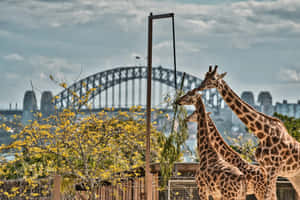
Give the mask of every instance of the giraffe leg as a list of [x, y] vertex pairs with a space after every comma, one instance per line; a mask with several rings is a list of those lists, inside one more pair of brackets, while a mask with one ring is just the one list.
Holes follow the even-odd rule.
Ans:
[[277, 200], [276, 190], [276, 186], [277, 176], [272, 176], [268, 175], [268, 179], [267, 183], [266, 192], [264, 196], [264, 199], [267, 200]]
[[232, 186], [231, 187], [225, 188], [221, 190], [222, 197], [221, 200], [246, 200], [246, 187], [245, 180], [242, 179], [238, 181], [235, 181], [235, 183], [229, 183], [227, 184]]
[[198, 187], [198, 192], [200, 199], [201, 200], [209, 200], [209, 195], [205, 182], [198, 176], [196, 176], [196, 183]]
[[300, 174], [299, 172], [296, 176], [290, 177], [288, 179], [291, 183], [297, 194], [297, 199], [298, 199], [300, 200]]
[[200, 200], [209, 200], [209, 196], [206, 190], [206, 188], [202, 187], [201, 186], [198, 190], [198, 195], [199, 193]]

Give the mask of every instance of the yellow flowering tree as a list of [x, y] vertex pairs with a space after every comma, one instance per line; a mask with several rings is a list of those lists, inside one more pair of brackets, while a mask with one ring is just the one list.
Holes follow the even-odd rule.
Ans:
[[[17, 178], [23, 178], [30, 183], [34, 183], [34, 180], [56, 174], [61, 175], [63, 178], [77, 180], [89, 192], [89, 199], [95, 199], [97, 195], [95, 191], [102, 180], [115, 181], [128, 175], [126, 172], [132, 172], [140, 167], [144, 167], [145, 137], [146, 128], [144, 114], [139, 107], [132, 107], [129, 112], [117, 111], [111, 109], [107, 109], [97, 113], [81, 113], [79, 108], [84, 104], [87, 104], [88, 97], [78, 98], [75, 93], [73, 98], [77, 100], [79, 105], [77, 109], [70, 108], [57, 111], [56, 114], [44, 119], [42, 115], [38, 113], [35, 120], [23, 128], [19, 133], [12, 135], [14, 141], [7, 145], [3, 144], [0, 148], [0, 152], [9, 151], [14, 157], [13, 161], [2, 157], [0, 161], [2, 164], [0, 167], [0, 179]], [[158, 138], [162, 135], [152, 126], [151, 133], [151, 142], [152, 158], [156, 160], [159, 153]], [[26, 196], [26, 190], [21, 195], [19, 189], [15, 189], [7, 192], [7, 196], [22, 195]], [[92, 89], [86, 94], [88, 95], [94, 90]], [[65, 88], [68, 87], [64, 84], [60, 84]]]

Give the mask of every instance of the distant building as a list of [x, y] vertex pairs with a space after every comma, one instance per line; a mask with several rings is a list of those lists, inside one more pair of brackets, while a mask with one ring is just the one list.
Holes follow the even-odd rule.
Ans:
[[275, 105], [275, 112], [285, 115], [289, 116], [290, 117], [300, 118], [300, 100], [295, 104], [288, 103], [287, 100], [283, 100], [283, 102], [281, 103], [277, 102]]

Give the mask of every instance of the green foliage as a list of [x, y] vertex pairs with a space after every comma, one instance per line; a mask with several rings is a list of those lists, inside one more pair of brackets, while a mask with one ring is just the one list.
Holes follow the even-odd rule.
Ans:
[[300, 118], [289, 117], [278, 113], [274, 113], [274, 117], [276, 117], [280, 119], [284, 124], [289, 134], [295, 138], [296, 140], [300, 142]]
[[238, 138], [227, 138], [231, 141], [232, 145], [230, 145], [233, 149], [241, 155], [241, 157], [249, 162], [254, 162], [255, 160], [255, 154], [256, 146], [255, 142], [251, 139], [246, 139], [246, 140], [241, 136], [236, 137]]
[[[161, 135], [159, 142], [161, 148], [160, 157], [160, 171], [162, 179], [161, 184], [162, 187], [165, 187], [169, 179], [173, 174], [174, 163], [180, 161], [183, 156], [183, 152], [185, 147], [185, 142], [188, 137], [188, 128], [185, 120], [187, 116], [187, 111], [183, 106], [179, 106], [175, 105], [174, 100], [178, 99], [184, 92], [178, 91], [173, 99], [169, 96], [166, 97], [166, 103], [174, 108], [172, 109], [177, 111], [175, 117], [171, 123], [173, 125], [174, 123], [174, 130], [172, 125], [171, 127], [168, 135]], [[167, 130], [163, 131], [167, 133]]]

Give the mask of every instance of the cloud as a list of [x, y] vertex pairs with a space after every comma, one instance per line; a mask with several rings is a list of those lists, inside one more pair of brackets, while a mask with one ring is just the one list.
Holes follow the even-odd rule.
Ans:
[[10, 61], [23, 61], [24, 59], [24, 57], [16, 53], [12, 53], [14, 54], [10, 54], [2, 57], [5, 58], [3, 59]]
[[64, 58], [57, 57], [37, 56], [33, 56], [28, 59], [28, 63], [37, 71], [39, 78], [44, 79], [49, 79], [49, 75], [51, 75], [57, 80], [60, 82], [65, 81], [72, 83], [75, 76], [76, 77], [77, 77], [81, 70], [81, 65], [79, 64], [73, 63]]
[[[125, 31], [133, 31], [140, 26], [144, 27], [149, 12], [160, 13], [174, 11], [175, 13], [176, 24], [180, 29], [185, 28], [190, 29], [192, 33], [199, 33], [205, 35], [239, 35], [237, 36], [245, 35], [255, 37], [270, 34], [277, 34], [284, 35], [300, 33], [300, 15], [298, 11], [300, 8], [300, 1], [290, 0], [266, 1], [245, 1], [233, 3], [229, 3], [206, 5], [191, 3], [187, 4], [178, 2], [146, 0], [141, 1], [129, 0], [131, 1], [121, 0], [103, 0], [99, 1], [89, 0], [69, 0], [60, 2], [56, 1], [44, 1], [28, 0], [25, 1], [9, 3], [0, 3], [0, 12], [4, 12], [2, 20], [33, 27], [48, 26], [54, 28], [61, 28], [81, 24], [87, 24], [95, 22], [105, 22], [109, 20], [110, 24], [117, 24]], [[11, 12], [16, 13], [22, 13], [22, 17], [9, 15]], [[243, 45], [239, 43], [236, 48], [247, 46], [249, 44]]]
[[285, 68], [281, 68], [279, 73], [278, 76], [279, 74], [279, 78], [281, 81], [290, 82], [300, 82], [300, 70], [298, 69]]
[[[60, 80], [65, 80], [70, 83], [77, 77], [81, 70], [81, 63], [85, 68], [86, 72], [81, 77], [114, 67], [146, 63], [147, 49], [147, 17], [151, 11], [155, 14], [174, 12], [175, 16], [177, 64], [180, 70], [203, 76], [207, 69], [208, 64], [219, 64], [223, 70], [228, 72], [237, 85], [241, 83], [254, 84], [269, 83], [277, 74], [281, 66], [294, 66], [290, 64], [297, 62], [300, 41], [298, 37], [300, 28], [300, 1], [294, 0], [260, 1], [227, 1], [223, 3], [203, 4], [182, 1], [132, 0], [61, 0], [52, 0], [0, 1], [0, 11], [1, 15], [0, 24], [1, 55], [10, 55], [17, 46], [19, 52], [26, 52], [26, 57], [20, 62], [14, 62], [10, 68], [6, 68], [6, 62], [1, 63], [6, 58], [0, 59], [0, 70], [4, 71], [17, 72], [25, 79], [33, 79], [40, 86], [46, 89], [49, 82], [44, 83], [51, 74]], [[153, 65], [171, 66], [172, 62], [171, 24], [169, 20], [159, 20], [154, 23], [154, 38]], [[292, 73], [283, 70], [281, 75], [292, 78], [280, 78], [281, 83], [297, 79]], [[19, 81], [19, 89], [24, 84]], [[143, 59], [136, 60], [135, 55]], [[23, 90], [18, 92], [23, 94]]]

